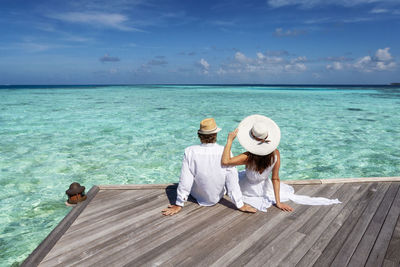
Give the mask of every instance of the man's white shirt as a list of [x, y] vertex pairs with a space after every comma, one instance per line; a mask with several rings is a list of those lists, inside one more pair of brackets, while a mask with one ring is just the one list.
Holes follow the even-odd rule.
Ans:
[[225, 188], [233, 203], [240, 209], [243, 205], [242, 195], [238, 181], [238, 173], [236, 167], [226, 167], [221, 165], [221, 159], [224, 147], [215, 143], [204, 144], [187, 147], [185, 150], [180, 179], [177, 191], [177, 196], [176, 205], [183, 206], [190, 193], [195, 198], [200, 205], [205, 206], [210, 206], [218, 203], [225, 193]]

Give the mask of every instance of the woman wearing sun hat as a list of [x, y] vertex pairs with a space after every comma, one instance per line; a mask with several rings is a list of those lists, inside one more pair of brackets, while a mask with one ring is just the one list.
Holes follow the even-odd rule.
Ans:
[[[240, 184], [244, 202], [249, 204], [257, 209], [265, 212], [270, 206], [274, 204], [280, 209], [284, 211], [293, 211], [293, 208], [283, 202], [290, 200], [300, 204], [311, 205], [327, 205], [341, 203], [336, 199], [330, 199], [318, 197], [312, 197], [301, 195], [295, 195], [293, 187], [280, 182], [279, 174], [280, 162], [280, 155], [277, 148], [279, 144], [281, 135], [278, 125], [268, 117], [256, 114], [247, 117], [241, 121], [237, 129], [233, 132], [229, 133], [222, 157], [221, 164], [235, 166], [240, 165], [246, 165], [246, 170], [239, 174]], [[247, 151], [235, 157], [231, 157], [231, 147], [236, 135], [241, 145]], [[272, 179], [268, 178], [272, 172]]]

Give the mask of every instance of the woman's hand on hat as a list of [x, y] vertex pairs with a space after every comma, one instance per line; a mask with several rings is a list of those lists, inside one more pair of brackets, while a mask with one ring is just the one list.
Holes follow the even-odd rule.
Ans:
[[238, 128], [237, 127], [234, 131], [229, 133], [228, 136], [228, 141], [233, 141], [236, 137], [238, 132]]

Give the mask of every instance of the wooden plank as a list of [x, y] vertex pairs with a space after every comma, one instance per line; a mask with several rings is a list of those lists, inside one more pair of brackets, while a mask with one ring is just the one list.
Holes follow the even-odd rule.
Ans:
[[[383, 221], [386, 216], [388, 209], [389, 209], [398, 190], [398, 185], [391, 183], [389, 187], [385, 193], [378, 194], [371, 200], [366, 208], [363, 212], [353, 230], [348, 236], [332, 263], [332, 265], [337, 266], [343, 266], [347, 265], [352, 257], [358, 246], [361, 239], [367, 234], [366, 231], [369, 226], [374, 227], [374, 224], [372, 220], [377, 213], [380, 217], [384, 218], [377, 218]], [[379, 211], [378, 207], [385, 210], [386, 212]], [[356, 264], [352, 266], [360, 266], [360, 264]], [[381, 224], [376, 227], [380, 229]], [[365, 249], [363, 253], [366, 253]]]
[[[175, 220], [167, 220], [162, 216], [160, 216], [161, 210], [158, 206], [153, 211], [153, 216], [144, 217], [136, 222], [129, 221], [124, 227], [119, 230], [106, 235], [101, 236], [92, 241], [84, 243], [86, 241], [84, 237], [82, 240], [82, 247], [77, 251], [71, 252], [58, 256], [57, 260], [61, 262], [68, 262], [68, 265], [82, 265], [86, 266], [102, 259], [103, 258], [112, 256], [113, 251], [117, 251], [123, 249], [124, 245], [128, 244], [133, 241], [138, 243], [149, 236], [153, 232], [160, 231], [164, 229], [168, 229], [177, 223]], [[200, 208], [200, 206], [191, 203], [186, 205], [182, 213], [175, 216], [182, 218], [191, 210]]]
[[[279, 212], [262, 226], [239, 242], [229, 251], [228, 251], [217, 260], [212, 266], [242, 266], [248, 263], [258, 252], [266, 246], [282, 231], [299, 216], [305, 212], [308, 208], [308, 206], [291, 203], [290, 204], [295, 210], [291, 213]], [[301, 194], [306, 194], [311, 196], [318, 195], [322, 195], [322, 191], [329, 187], [310, 185], [309, 186], [305, 186], [296, 193]]]
[[113, 216], [113, 217], [106, 218], [102, 221], [93, 224], [91, 228], [89, 229], [73, 231], [72, 233], [67, 232], [62, 238], [58, 241], [56, 250], [52, 250], [43, 262], [48, 261], [53, 258], [55, 258], [62, 254], [73, 253], [76, 248], [82, 245], [82, 240], [86, 240], [83, 242], [89, 243], [104, 235], [115, 233], [126, 226], [126, 223], [134, 223], [144, 218], [145, 217], [160, 213], [159, 209], [155, 211], [151, 210], [146, 212], [141, 213], [141, 211], [152, 205], [156, 202], [162, 205], [164, 201], [161, 199], [155, 199], [134, 209], [123, 212]]
[[41, 243], [27, 258], [20, 266], [26, 267], [35, 266], [39, 264], [48, 253], [52, 249], [56, 243], [63, 235], [74, 221], [90, 202], [95, 196], [99, 190], [98, 186], [94, 186], [88, 191], [86, 200], [77, 204], [52, 231]]
[[372, 190], [368, 190], [364, 198], [360, 201], [358, 206], [354, 209], [345, 222], [329, 243], [327, 247], [323, 251], [321, 255], [315, 263], [316, 265], [323, 266], [329, 266], [332, 262], [344, 243], [345, 243], [348, 237], [354, 229], [360, 217], [368, 206], [368, 204], [374, 201], [381, 196], [381, 194], [385, 193], [389, 186], [389, 184], [379, 183], [375, 192], [372, 188]]
[[400, 177], [368, 177], [366, 178], [351, 178], [331, 179], [322, 179], [321, 182], [322, 184], [335, 183], [361, 183], [382, 182], [400, 182]]
[[270, 208], [267, 213], [262, 212], [258, 212], [254, 214], [243, 214], [237, 219], [229, 222], [219, 231], [213, 235], [205, 236], [194, 244], [190, 246], [182, 248], [179, 254], [166, 261], [162, 261], [162, 265], [170, 266], [174, 266], [182, 264], [189, 265], [208, 266], [220, 258], [220, 256], [229, 251], [246, 237], [270, 221], [268, 220], [282, 212], [276, 208]]
[[385, 258], [386, 259], [399, 265], [400, 265], [400, 255], [399, 250], [400, 252], [400, 216], [397, 221], [396, 225], [394, 229], [392, 237], [389, 243], [389, 245], [386, 253]]
[[295, 231], [285, 237], [285, 240], [281, 240], [280, 242], [276, 242], [276, 244], [270, 246], [269, 255], [270, 256], [266, 257], [262, 254], [262, 252], [257, 255], [263, 255], [263, 257], [257, 257], [253, 260], [249, 262], [246, 266], [272, 266], [270, 267], [280, 266], [281, 261], [289, 255], [291, 251], [297, 247], [303, 241], [306, 236], [302, 233]]
[[394, 177], [371, 177], [349, 178], [341, 178], [317, 179], [295, 180], [283, 180], [284, 183], [292, 185], [297, 184], [305, 184], [303, 185], [312, 184], [322, 184], [343, 183], [363, 183], [384, 182], [400, 182], [400, 177], [396, 176]]
[[315, 228], [327, 216], [332, 213], [331, 209], [337, 209], [341, 210], [345, 206], [352, 196], [352, 194], [356, 192], [360, 188], [361, 184], [342, 184], [338, 190], [329, 198], [333, 199], [338, 198], [342, 203], [338, 205], [320, 206], [320, 211], [312, 217], [310, 217], [308, 221], [301, 227], [300, 227], [298, 231], [307, 235], [314, 231]]
[[177, 188], [178, 183], [172, 183], [168, 184], [135, 184], [115, 185], [99, 185], [98, 187], [102, 190], [134, 190], [153, 189], [164, 189], [168, 188], [172, 189], [173, 188]]
[[[354, 253], [351, 257], [351, 259], [348, 263], [349, 266], [364, 266], [367, 260], [369, 254], [373, 246], [388, 213], [399, 188], [399, 184], [393, 183], [388, 190], [385, 195], [379, 207], [373, 217], [357, 247]], [[342, 256], [338, 254], [337, 257]], [[349, 239], [353, 237], [351, 235]]]
[[283, 182], [290, 185], [318, 185], [322, 184], [321, 179], [309, 179], [305, 180], [285, 180], [281, 182]]
[[[104, 213], [111, 212], [115, 209], [123, 206], [128, 205], [140, 200], [150, 194], [153, 195], [162, 194], [162, 190], [152, 190], [149, 194], [148, 190], [144, 195], [144, 193], [140, 194], [135, 193], [141, 191], [133, 191], [129, 190], [124, 192], [126, 194], [120, 194], [106, 201], [97, 202], [96, 204], [91, 205], [86, 208], [75, 222], [74, 225], [82, 223], [86, 221], [90, 221], [100, 216]], [[118, 190], [122, 193], [123, 191]]]
[[[160, 223], [156, 224], [152, 228], [144, 227], [140, 232], [140, 228], [121, 238], [112, 238], [110, 242], [96, 246], [89, 250], [90, 254], [85, 254], [81, 261], [77, 262], [77, 264], [92, 265], [101, 265], [107, 261], [112, 261], [114, 257], [120, 257], [120, 255], [125, 255], [125, 251], [131, 249], [134, 251], [145, 250], [146, 247], [150, 247], [152, 243], [156, 243], [157, 238], [162, 238], [166, 240], [173, 237], [167, 234], [171, 231], [177, 231], [182, 228], [183, 223], [193, 223], [205, 216], [208, 210], [198, 205], [191, 205], [189, 209], [186, 205], [183, 211], [173, 217], [162, 217], [159, 213]], [[194, 212], [189, 218], [185, 212], [190, 212], [191, 208], [199, 212]], [[156, 215], [152, 217], [154, 219]], [[187, 218], [184, 221], [183, 218]], [[129, 255], [125, 257], [129, 258]]]
[[82, 214], [82, 217], [76, 220], [74, 224], [70, 228], [70, 232], [90, 226], [99, 221], [101, 221], [105, 218], [114, 216], [114, 215], [140, 206], [152, 200], [161, 198], [165, 200], [165, 193], [160, 190], [154, 190], [147, 194], [138, 196], [134, 198], [130, 197], [122, 199], [115, 203], [115, 201], [110, 201], [112, 205], [101, 210], [101, 205], [98, 207], [88, 207], [88, 212]]
[[312, 246], [296, 265], [306, 267], [311, 266], [315, 263], [331, 240], [336, 235], [338, 231], [346, 221], [351, 213], [359, 206], [362, 208], [359, 204], [364, 199], [368, 197], [368, 192], [376, 190], [377, 184], [361, 184], [359, 190], [352, 196], [351, 200], [346, 203], [344, 208], [328, 226], [325, 230], [323, 234], [318, 238]]
[[[252, 252], [254, 252], [258, 246], [263, 246], [262, 239], [264, 235], [268, 236], [272, 241], [274, 235], [272, 233], [268, 234], [273, 228], [275, 233], [277, 233], [285, 228], [284, 224], [280, 223], [282, 219], [288, 217], [294, 220], [294, 216], [289, 216], [288, 213], [283, 212], [276, 208], [270, 208], [266, 214], [267, 218], [272, 218], [265, 221], [264, 225], [260, 225], [248, 234], [245, 234], [240, 240], [240, 242], [231, 241], [230, 249], [223, 252], [220, 255], [212, 265], [213, 266], [228, 266], [235, 264], [238, 266], [246, 264], [253, 255]], [[306, 194], [311, 195], [319, 193], [322, 188], [321, 186], [307, 185], [297, 191], [297, 194]], [[300, 205], [293, 203], [289, 204], [295, 209], [294, 213], [300, 214], [306, 210], [307, 206]], [[268, 242], [270, 241], [266, 240], [264, 241]]]
[[[221, 231], [214, 235], [205, 237], [191, 246], [183, 249], [180, 253], [169, 260], [161, 264], [164, 265], [171, 266], [179, 265], [179, 263], [191, 265], [208, 266], [218, 260], [219, 257], [229, 251], [243, 239], [268, 222], [270, 218], [282, 212], [278, 208], [271, 207], [268, 211], [268, 213], [260, 212], [247, 216], [247, 218], [240, 220], [236, 220], [226, 225]], [[294, 190], [298, 191], [304, 185], [296, 185]], [[208, 256], [204, 258], [203, 253], [207, 255]], [[196, 253], [201, 250], [202, 253]]]
[[110, 227], [115, 227], [121, 223], [125, 220], [129, 219], [135, 221], [137, 214], [142, 214], [149, 210], [151, 210], [154, 205], [161, 206], [165, 203], [165, 198], [161, 195], [153, 198], [148, 198], [139, 205], [128, 205], [119, 207], [113, 211], [105, 213], [103, 217], [99, 220], [94, 221], [90, 224], [81, 225], [82, 223], [77, 225], [73, 224], [70, 231], [68, 231], [60, 242], [70, 242], [69, 238], [72, 240], [79, 239], [80, 236], [89, 235], [94, 232], [99, 232], [106, 229]]
[[324, 232], [332, 221], [336, 218], [338, 214], [342, 212], [346, 205], [353, 196], [360, 188], [361, 184], [345, 184], [339, 188], [337, 192], [331, 198], [338, 198], [343, 204], [333, 205], [329, 208], [325, 206], [321, 207], [319, 212], [314, 216], [309, 219], [303, 226], [299, 228], [298, 232], [302, 233], [306, 235], [303, 241], [282, 260], [278, 265], [285, 266], [293, 266], [297, 264], [312, 246], [320, 236], [324, 234]]
[[144, 195], [148, 192], [150, 192], [156, 190], [161, 190], [159, 189], [152, 189], [148, 190], [101, 190], [98, 194], [100, 195], [94, 199], [91, 203], [91, 204], [85, 212], [87, 212], [87, 210], [94, 210], [94, 207], [102, 206], [105, 207], [112, 205], [111, 203], [118, 203], [118, 202], [121, 198], [125, 200], [125, 196], [136, 198], [140, 196]]
[[[253, 256], [247, 264], [250, 266], [259, 266], [263, 265], [270, 266], [275, 266], [294, 249], [297, 244], [306, 236], [301, 233], [297, 233], [297, 230], [301, 227], [312, 217], [321, 209], [321, 206], [306, 206], [307, 208], [305, 211], [297, 215], [293, 221], [287, 223], [284, 221], [280, 222], [286, 227], [283, 230], [278, 232], [279, 234], [263, 248], [258, 251], [256, 255]], [[318, 186], [324, 189], [317, 195], [322, 195], [330, 198], [343, 184], [334, 184], [322, 186]], [[330, 206], [323, 206], [322, 208], [330, 209]], [[286, 249], [282, 248], [286, 247]]]
[[[92, 205], [97, 202], [102, 201], [103, 201], [102, 198], [108, 197], [112, 199], [115, 195], [119, 194], [122, 192], [119, 190], [99, 190], [99, 191], [96, 195], [96, 197], [92, 200], [90, 204]], [[140, 192], [139, 190], [138, 192]]]
[[[201, 259], [208, 258], [209, 247], [216, 243], [222, 244], [220, 242], [221, 233], [229, 227], [233, 226], [250, 217], [255, 216], [252, 214], [246, 214], [238, 211], [234, 213], [231, 212], [223, 217], [215, 216], [209, 218], [206, 224], [198, 228], [192, 228], [188, 231], [176, 236], [175, 238], [140, 257], [131, 261], [128, 265], [134, 264], [143, 265], [162, 265], [177, 266], [200, 265], [196, 259]], [[204, 239], [208, 239], [210, 237], [214, 237], [211, 241], [207, 243], [207, 247], [199, 246], [200, 243], [204, 245]]]
[[[102, 248], [103, 243], [98, 247], [94, 246], [90, 254], [86, 256], [82, 262], [77, 262], [87, 265], [95, 265], [100, 264], [107, 259], [109, 260], [116, 255], [127, 248], [134, 246], [137, 246], [138, 251], [140, 249], [151, 241], [154, 235], [160, 232], [160, 236], [165, 235], [163, 231], [171, 231], [174, 229], [178, 229], [182, 228], [182, 224], [187, 221], [189, 223], [203, 217], [207, 210], [199, 206], [200, 205], [190, 203], [178, 214], [172, 217], [165, 217], [161, 215], [161, 209], [165, 207], [165, 202], [162, 207], [158, 207], [153, 210], [153, 216], [149, 217], [155, 221], [159, 220], [160, 223], [154, 225], [150, 224], [149, 227], [143, 227], [141, 231], [133, 231], [124, 237], [115, 239], [106, 246]], [[190, 216], [187, 214], [196, 209], [199, 212], [192, 212]], [[138, 228], [142, 228], [140, 224]], [[119, 236], [117, 232], [115, 236]], [[182, 218], [188, 218], [185, 220]]]
[[398, 263], [393, 262], [389, 260], [385, 259], [383, 263], [382, 267], [398, 267], [400, 264]]
[[117, 223], [111, 225], [107, 228], [105, 228], [98, 232], [92, 232], [91, 234], [82, 236], [78, 240], [85, 240], [80, 242], [76, 242], [76, 239], [69, 241], [64, 239], [60, 239], [60, 241], [57, 245], [57, 249], [52, 250], [46, 257], [42, 262], [43, 266], [54, 266], [61, 263], [65, 259], [74, 258], [76, 254], [76, 248], [85, 245], [90, 247], [92, 242], [96, 242], [100, 238], [107, 236], [117, 235], [121, 230], [125, 229], [128, 225], [137, 223], [145, 218], [156, 215], [155, 214], [159, 212], [155, 210], [152, 210], [145, 213], [139, 215], [133, 218], [129, 218], [126, 220], [122, 220]]
[[[306, 185], [315, 184], [320, 184], [343, 183], [363, 183], [367, 182], [371, 183], [372, 182], [400, 182], [400, 176], [395, 176], [393, 177], [371, 177], [349, 178], [340, 178], [318, 179], [294, 180], [282, 180], [284, 183], [293, 185], [294, 184], [302, 184]], [[132, 184], [110, 185], [97, 185], [102, 190], [131, 190], [152, 189], [164, 189], [167, 187], [171, 188], [175, 188], [179, 185], [176, 183], [171, 183], [169, 184]]]
[[[131, 265], [152, 266], [156, 265], [177, 266], [241, 266], [245, 265], [296, 266], [354, 264], [358, 254], [366, 256], [373, 243], [367, 241], [376, 238], [376, 242], [372, 248], [368, 263], [389, 266], [400, 265], [400, 199], [399, 183], [367, 183], [368, 179], [350, 184], [323, 183], [307, 185], [303, 183], [293, 184], [296, 189], [300, 188], [296, 194], [329, 196], [329, 192], [343, 202], [341, 205], [323, 206], [304, 206], [290, 203], [296, 210], [292, 213], [283, 213], [273, 206], [267, 213], [245, 214], [232, 210], [230, 200], [212, 207], [202, 207], [189, 202], [180, 214], [170, 217], [161, 216], [161, 211], [171, 200], [168, 192], [176, 191], [176, 186], [171, 190], [164, 188], [169, 185], [158, 185], [155, 190], [145, 186], [140, 189], [134, 185], [126, 190], [125, 185], [114, 189], [110, 187], [98, 192], [96, 196], [72, 223], [55, 245], [47, 251], [42, 260], [41, 266], [69, 265]], [[385, 192], [385, 187], [390, 187], [385, 195], [378, 195]], [[390, 196], [395, 197], [393, 203], [389, 202]], [[377, 236], [379, 225], [383, 226]], [[383, 198], [380, 204], [379, 198]]]
[[[146, 238], [139, 243], [135, 243], [124, 248], [114, 253], [112, 258], [103, 259], [98, 263], [114, 266], [121, 266], [128, 264], [140, 266], [139, 262], [143, 263], [153, 259], [157, 256], [168, 252], [173, 253], [175, 249], [189, 242], [193, 242], [197, 237], [202, 235], [205, 226], [210, 225], [210, 221], [219, 220], [226, 220], [240, 213], [239, 211], [235, 212], [221, 205], [215, 205], [217, 206], [202, 208], [201, 217], [190, 216], [186, 221], [177, 223], [173, 227], [156, 232]], [[172, 217], [165, 217], [166, 220], [171, 219], [176, 222], [176, 218]]]
[[393, 202], [388, 214], [383, 225], [376, 241], [372, 249], [365, 266], [379, 266], [383, 264], [384, 259], [394, 228], [399, 217], [400, 209], [400, 190], [399, 190], [394, 201]]
[[98, 231], [103, 225], [111, 224], [119, 219], [129, 215], [132, 213], [138, 212], [151, 206], [165, 201], [165, 197], [161, 194], [152, 195], [134, 202], [128, 202], [123, 205], [117, 206], [113, 209], [107, 210], [98, 214], [97, 216], [85, 217], [85, 220], [76, 222], [72, 225], [66, 235], [77, 236], [87, 231], [91, 231], [93, 228], [97, 228]]

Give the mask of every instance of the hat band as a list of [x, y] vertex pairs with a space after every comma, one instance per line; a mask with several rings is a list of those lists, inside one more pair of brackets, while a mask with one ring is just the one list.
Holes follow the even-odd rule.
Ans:
[[210, 130], [206, 130], [202, 129], [198, 130], [201, 132], [210, 132], [214, 131], [218, 128], [216, 125], [216, 127]]
[[262, 143], [267, 143], [267, 144], [271, 142], [271, 140], [267, 140], [268, 136], [268, 133], [267, 136], [264, 138], [259, 138], [254, 135], [251, 129], [250, 132], [251, 137], [257, 141], [261, 142]]

